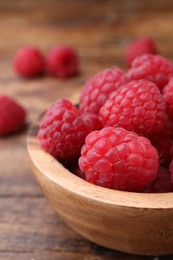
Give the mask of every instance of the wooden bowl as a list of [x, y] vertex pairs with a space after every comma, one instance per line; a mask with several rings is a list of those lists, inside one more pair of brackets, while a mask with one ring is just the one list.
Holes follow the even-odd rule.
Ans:
[[105, 188], [94, 185], [74, 175], [65, 168], [55, 159], [50, 155], [42, 150], [37, 139], [38, 122], [31, 129], [28, 138], [28, 151], [30, 156], [33, 172], [43, 192], [56, 212], [59, 214], [70, 227], [91, 241], [103, 246], [113, 249], [128, 253], [146, 255], [160, 255], [173, 253], [173, 193], [151, 194], [143, 194], [139, 193], [118, 191]]

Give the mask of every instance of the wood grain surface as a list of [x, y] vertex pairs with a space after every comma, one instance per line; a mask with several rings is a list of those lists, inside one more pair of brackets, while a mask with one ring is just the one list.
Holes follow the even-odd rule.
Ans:
[[[161, 53], [173, 60], [173, 36], [172, 32], [173, 16], [173, 2], [169, 0], [160, 1], [156, 0], [151, 1], [125, 0], [118, 1], [112, 0], [104, 1], [90, 0], [86, 1], [72, 0], [57, 1], [53, 0], [46, 1], [20, 0], [16, 1], [8, 0], [4, 1], [0, 0], [0, 92], [11, 95], [24, 105], [28, 112], [27, 126], [24, 130], [17, 134], [0, 139], [1, 152], [0, 157], [0, 259], [28, 260], [49, 260], [53, 259], [66, 260], [97, 260], [130, 259], [172, 259], [173, 256], [161, 257], [142, 257], [123, 254], [93, 244], [74, 232], [58, 217], [42, 194], [32, 175], [26, 148], [26, 138], [29, 127], [34, 119], [54, 101], [59, 98], [71, 96], [80, 91], [86, 79], [105, 68], [118, 66], [125, 69], [123, 58], [123, 52], [129, 42], [138, 36], [149, 35], [154, 38]], [[80, 56], [81, 66], [81, 72], [79, 76], [65, 80], [60, 80], [47, 75], [36, 79], [28, 80], [18, 77], [12, 69], [12, 60], [17, 49], [27, 44], [38, 45], [46, 55], [50, 48], [57, 44], [67, 44], [77, 49]]]

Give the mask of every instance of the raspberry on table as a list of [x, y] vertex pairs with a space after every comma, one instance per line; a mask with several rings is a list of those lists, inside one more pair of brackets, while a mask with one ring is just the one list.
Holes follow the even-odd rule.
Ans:
[[106, 69], [100, 72], [87, 81], [80, 95], [79, 108], [82, 112], [91, 112], [97, 114], [98, 114], [99, 110], [104, 103], [113, 91], [117, 89], [118, 87], [126, 82], [127, 82], [124, 71], [121, 70], [117, 68], [113, 68], [115, 69]]
[[163, 92], [163, 97], [166, 103], [167, 109], [167, 111], [171, 118], [173, 118], [173, 78], [171, 78], [167, 85], [164, 87]]
[[143, 192], [148, 193], [155, 193], [172, 192], [173, 190], [173, 186], [171, 182], [171, 176], [169, 170], [163, 167], [160, 167], [158, 171], [157, 177], [145, 188]]
[[132, 81], [122, 86], [112, 93], [100, 110], [99, 113], [102, 126], [106, 126], [123, 127], [129, 131], [133, 131], [141, 135], [148, 137], [161, 131], [164, 129], [166, 120], [167, 120], [167, 115], [165, 111], [166, 105], [160, 92], [157, 86], [153, 83], [147, 80], [140, 80], [136, 81]]
[[156, 44], [155, 43], [153, 39], [149, 37], [141, 37], [131, 42], [128, 46], [125, 52], [124, 57], [125, 63], [130, 67], [132, 62], [135, 58], [140, 56], [144, 54], [156, 54], [157, 52]]
[[30, 47], [24, 47], [19, 50], [16, 54], [14, 60], [13, 66], [15, 70], [20, 76], [27, 77], [33, 77], [41, 75], [45, 70], [45, 60], [41, 52], [38, 48], [33, 46], [28, 46]]
[[50, 51], [47, 56], [46, 60], [47, 70], [50, 74], [56, 77], [63, 78], [65, 78], [73, 76], [79, 73], [79, 59], [78, 55], [74, 49], [67, 46], [57, 46], [50, 50]]
[[13, 133], [21, 129], [25, 122], [26, 116], [26, 112], [24, 108], [20, 104], [10, 97], [6, 95], [2, 94], [0, 94], [0, 136], [2, 136]]
[[146, 54], [143, 55], [138, 57], [132, 62], [132, 66], [130, 70], [128, 71], [126, 75], [129, 79], [133, 80], [146, 79], [151, 81], [157, 85], [161, 91], [168, 82], [173, 75], [173, 66], [172, 62], [165, 58], [160, 55]]
[[[85, 114], [81, 114], [77, 108], [68, 100], [64, 99], [60, 99], [55, 102], [47, 111], [43, 117], [40, 124], [40, 128], [38, 133], [38, 137], [43, 148], [46, 151], [56, 158], [66, 160], [75, 158], [79, 156], [81, 148], [84, 143], [85, 138], [88, 133], [93, 130], [100, 128], [100, 122], [97, 116], [89, 113]], [[90, 123], [90, 125], [87, 124]]]
[[94, 131], [87, 135], [84, 145], [81, 150], [81, 156], [79, 159], [79, 167], [85, 174], [86, 180], [94, 184], [118, 190], [133, 191], [141, 191], [151, 182], [156, 178], [159, 167], [158, 157], [158, 153], [147, 138], [139, 136], [136, 133], [128, 131], [123, 128], [106, 127], [102, 129]]

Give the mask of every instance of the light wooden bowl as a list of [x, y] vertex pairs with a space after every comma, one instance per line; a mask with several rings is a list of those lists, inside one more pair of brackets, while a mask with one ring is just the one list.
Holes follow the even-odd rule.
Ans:
[[146, 255], [160, 255], [173, 253], [173, 193], [151, 194], [142, 194], [138, 193], [117, 191], [101, 187], [91, 184], [84, 180], [76, 176], [63, 167], [59, 162], [50, 155], [42, 150], [37, 139], [38, 123], [32, 128], [29, 134], [28, 141], [28, 151], [30, 156], [33, 172], [42, 190], [52, 206], [70, 227], [88, 239], [100, 245], [113, 249], [128, 253]]

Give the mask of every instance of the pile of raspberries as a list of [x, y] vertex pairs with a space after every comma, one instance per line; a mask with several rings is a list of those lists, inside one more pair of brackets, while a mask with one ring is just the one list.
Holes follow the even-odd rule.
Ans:
[[118, 68], [110, 68], [100, 72], [88, 80], [85, 84], [81, 92], [78, 106], [73, 104], [70, 100], [64, 99], [60, 99], [50, 106], [41, 120], [38, 137], [42, 148], [53, 156], [75, 174], [88, 182], [108, 188], [124, 191], [153, 193], [173, 191], [173, 63], [164, 57], [158, 54], [153, 40], [149, 38], [142, 38], [130, 44], [125, 54], [125, 62], [131, 68], [126, 72]]
[[[108, 188], [124, 191], [152, 193], [173, 192], [173, 62], [158, 54], [154, 41], [150, 38], [140, 38], [130, 44], [126, 50], [124, 57], [125, 62], [129, 68], [126, 72], [118, 68], [111, 68], [103, 70], [88, 80], [83, 87], [78, 104], [72, 104], [70, 100], [60, 99], [50, 106], [41, 120], [38, 135], [41, 147], [53, 156], [73, 173], [91, 183]], [[0, 135], [5, 135], [20, 129], [25, 122], [26, 112], [18, 103], [6, 96], [0, 95]], [[48, 56], [46, 62], [50, 72], [59, 77], [68, 77], [78, 72], [78, 60], [72, 49], [53, 49]], [[38, 50], [24, 49], [16, 55], [15, 68], [20, 75], [30, 77], [43, 72], [45, 64]]]

